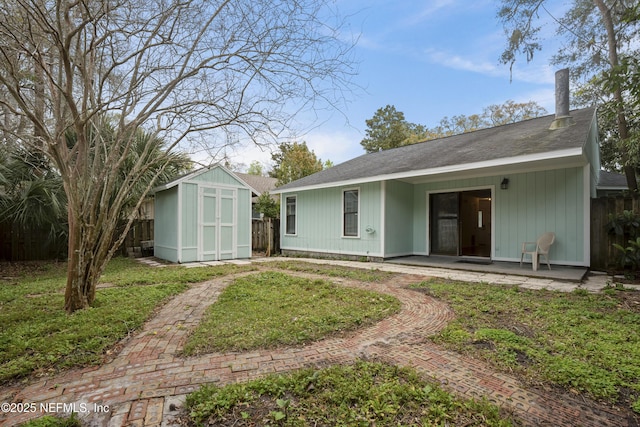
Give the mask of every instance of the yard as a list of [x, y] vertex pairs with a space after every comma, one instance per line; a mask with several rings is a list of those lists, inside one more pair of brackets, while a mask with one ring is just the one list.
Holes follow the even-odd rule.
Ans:
[[[379, 271], [310, 264], [290, 260], [263, 265], [225, 266], [187, 269], [182, 267], [150, 268], [126, 259], [114, 259], [102, 280], [95, 307], [69, 316], [62, 309], [64, 264], [33, 264], [28, 269], [10, 270], [3, 268], [0, 283], [0, 381], [5, 386], [64, 371], [71, 367], [99, 365], [117, 356], [121, 347], [164, 302], [203, 280], [234, 274], [235, 280], [220, 294], [182, 350], [184, 355], [302, 346], [338, 334], [347, 334], [397, 312], [399, 302], [383, 294], [336, 285], [332, 281], [349, 281], [363, 284], [393, 282], [395, 275]], [[412, 292], [427, 294], [447, 303], [457, 315], [438, 335], [424, 338], [469, 357], [482, 359], [497, 370], [519, 378], [531, 387], [555, 394], [560, 399], [566, 395], [596, 401], [637, 421], [640, 407], [640, 294], [614, 287], [598, 295], [579, 291], [568, 294], [485, 284], [455, 283], [437, 279], [414, 283]], [[211, 385], [187, 398], [193, 422], [204, 423], [213, 416], [222, 425], [247, 425], [262, 421], [282, 425], [305, 425], [312, 422], [387, 425], [424, 423], [458, 425], [518, 425], [518, 418], [487, 403], [462, 400], [413, 371], [370, 359], [350, 365], [336, 365], [267, 377], [261, 380], [220, 388]], [[323, 418], [311, 409], [318, 407], [327, 418]], [[350, 409], [338, 402], [352, 402]], [[245, 315], [249, 312], [260, 314], [252, 318]]]

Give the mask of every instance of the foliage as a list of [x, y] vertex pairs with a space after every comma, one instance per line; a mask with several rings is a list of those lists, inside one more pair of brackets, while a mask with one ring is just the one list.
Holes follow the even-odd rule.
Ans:
[[[351, 47], [340, 34], [342, 22], [325, 7], [325, 0], [304, 0], [293, 3], [262, 0], [228, 0], [217, 5], [205, 0], [161, 2], [151, 11], [147, 2], [125, 0], [117, 2], [26, 2], [2, 1], [0, 9], [0, 108], [3, 118], [0, 124], [1, 134], [29, 152], [45, 156], [61, 176], [68, 206], [70, 259], [64, 307], [70, 312], [90, 306], [98, 279], [136, 217], [133, 213], [168, 166], [168, 154], [200, 144], [205, 150], [218, 153], [243, 136], [258, 143], [271, 143], [292, 124], [291, 102], [298, 111], [319, 107], [341, 105], [351, 85]], [[114, 220], [124, 214], [128, 223], [121, 231]], [[166, 143], [160, 156], [153, 156], [160, 141]], [[141, 139], [140, 130], [148, 136]]]
[[361, 144], [367, 153], [378, 151], [464, 133], [490, 127], [498, 126], [538, 117], [547, 114], [546, 110], [533, 101], [519, 103], [509, 100], [501, 105], [494, 104], [484, 108], [482, 114], [464, 115], [458, 115], [451, 117], [444, 116], [440, 121], [438, 125], [433, 128], [407, 122], [404, 118], [404, 114], [396, 110], [394, 106], [389, 105], [376, 111], [372, 119], [366, 120], [367, 126], [367, 137], [362, 140]]
[[370, 153], [395, 148], [404, 145], [409, 135], [409, 124], [405, 119], [404, 113], [397, 111], [393, 105], [388, 105], [383, 108], [379, 108], [371, 119], [366, 120], [367, 129], [365, 131], [366, 135], [361, 144], [367, 153]]
[[264, 191], [258, 198], [255, 204], [255, 209], [259, 212], [263, 214], [267, 218], [278, 218], [280, 213], [280, 206], [279, 201], [274, 200], [274, 198], [270, 195], [268, 191]]
[[323, 164], [321, 160], [317, 158], [313, 150], [309, 150], [305, 142], [300, 143], [296, 142], [288, 143], [287, 142], [279, 144], [279, 151], [272, 154], [272, 159], [274, 163], [270, 176], [278, 180], [275, 186], [281, 186], [317, 172], [323, 170]]
[[59, 309], [63, 304], [63, 296], [60, 292], [65, 283], [64, 264], [50, 264], [36, 272], [23, 274], [0, 286], [0, 384], [36, 373], [45, 373], [73, 367], [102, 364], [104, 356], [115, 343], [139, 328], [162, 302], [187, 288], [187, 283], [198, 282], [222, 275], [250, 269], [246, 267], [233, 266], [208, 267], [188, 269], [181, 267], [151, 268], [126, 258], [114, 258], [101, 281], [112, 286], [98, 291], [96, 299], [90, 308], [68, 315]]
[[262, 164], [258, 161], [252, 161], [249, 166], [246, 174], [258, 176], [263, 176], [264, 174], [263, 168]]
[[623, 246], [614, 242], [613, 247], [615, 248], [621, 253], [619, 262], [622, 267], [630, 267], [634, 271], [640, 270], [640, 237], [628, 240], [628, 246]]
[[632, 291], [614, 291], [597, 295], [582, 290], [571, 293], [529, 290], [517, 287], [451, 282], [433, 280], [417, 286], [450, 304], [456, 313], [456, 319], [433, 339], [451, 349], [485, 359], [503, 371], [516, 372], [535, 383], [550, 382], [578, 392], [585, 392], [596, 398], [616, 402], [622, 389], [629, 390], [631, 405], [640, 403], [640, 297]]
[[373, 323], [398, 311], [401, 305], [395, 298], [369, 291], [342, 287], [323, 280], [312, 280], [294, 277], [278, 272], [265, 272], [237, 279], [221, 293], [217, 302], [209, 308], [202, 322], [190, 337], [184, 348], [185, 355], [218, 351], [241, 351], [260, 348], [270, 348], [287, 345], [298, 345], [319, 339], [333, 333], [350, 330]]
[[187, 396], [186, 404], [192, 422], [201, 425], [214, 420], [224, 419], [233, 421], [240, 426], [273, 424], [287, 426], [330, 425], [371, 426], [425, 425], [508, 426], [513, 425], [511, 419], [500, 414], [499, 408], [484, 401], [462, 400], [445, 391], [436, 382], [424, 380], [414, 369], [397, 367], [386, 364], [359, 360], [354, 365], [338, 365], [318, 370], [310, 368], [297, 371], [284, 375], [273, 375], [246, 383], [233, 384], [223, 387], [208, 385]]
[[43, 156], [36, 153], [29, 152], [19, 147], [7, 147], [0, 149], [0, 218], [17, 223], [24, 227], [49, 229], [49, 239], [54, 242], [66, 238], [66, 199], [62, 181], [49, 161]]
[[532, 60], [536, 52], [542, 50], [541, 28], [549, 25], [543, 18], [549, 15], [562, 42], [561, 47], [552, 60], [553, 64], [570, 66], [573, 80], [586, 83], [588, 87], [581, 91], [582, 105], [603, 105], [603, 132], [605, 144], [613, 149], [606, 154], [607, 166], [612, 169], [614, 158], [624, 170], [630, 191], [637, 191], [636, 170], [638, 166], [639, 137], [637, 124], [633, 123], [640, 97], [636, 86], [638, 79], [637, 71], [638, 43], [640, 32], [640, 15], [637, 2], [624, 2], [605, 0], [582, 0], [573, 2], [560, 17], [555, 17], [547, 7], [552, 1], [502, 0], [498, 16], [503, 25], [507, 39], [507, 45], [501, 57], [502, 62], [512, 67], [519, 55], [524, 55], [528, 62]]
[[624, 246], [614, 242], [613, 246], [620, 254], [620, 258], [619, 263], [622, 268], [630, 267], [634, 271], [640, 269], [640, 215], [632, 211], [625, 210], [617, 216], [610, 214], [607, 226], [610, 233], [619, 236], [624, 236], [625, 239], [628, 239], [628, 245]]
[[76, 413], [72, 413], [70, 417], [56, 417], [49, 415], [33, 420], [21, 425], [21, 427], [83, 427], [83, 425]]

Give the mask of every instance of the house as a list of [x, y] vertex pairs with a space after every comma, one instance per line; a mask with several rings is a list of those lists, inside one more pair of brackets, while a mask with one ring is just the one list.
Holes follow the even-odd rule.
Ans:
[[280, 187], [274, 193], [281, 194], [281, 248], [285, 255], [317, 255], [380, 260], [411, 255], [448, 255], [456, 257], [478, 257], [489, 260], [519, 262], [522, 242], [531, 241], [544, 232], [553, 231], [557, 237], [549, 257], [552, 263], [576, 266], [590, 266], [590, 198], [595, 197], [600, 175], [600, 164], [596, 110], [591, 108], [568, 111], [568, 70], [567, 75], [557, 75], [556, 114], [515, 123], [364, 155]]
[[155, 197], [154, 255], [159, 258], [179, 263], [222, 260], [251, 257], [251, 202], [252, 194], [260, 194], [235, 174], [221, 165], [196, 171], [154, 189]]

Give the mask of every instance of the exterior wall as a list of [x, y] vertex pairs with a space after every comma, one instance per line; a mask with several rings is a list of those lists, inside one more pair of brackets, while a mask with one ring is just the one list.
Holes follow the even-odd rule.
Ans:
[[598, 197], [596, 186], [599, 180], [599, 176], [601, 165], [599, 142], [599, 136], [597, 123], [597, 119], [594, 112], [594, 117], [589, 130], [585, 148], [585, 152], [590, 164], [590, 194], [592, 198]]
[[193, 177], [190, 181], [211, 184], [213, 183], [218, 184], [225, 186], [238, 187], [247, 187], [243, 182], [239, 181], [220, 167], [216, 167], [199, 174]]
[[207, 188], [213, 194], [231, 194], [235, 191], [235, 203], [232, 220], [234, 225], [233, 235], [230, 227], [221, 231], [225, 242], [222, 246], [234, 249], [233, 255], [230, 249], [221, 257], [226, 258], [251, 258], [251, 190], [243, 183], [239, 181], [222, 168], [215, 168], [181, 181], [174, 186], [156, 193], [155, 198], [156, 225], [155, 230], [155, 255], [160, 258], [182, 263], [200, 261], [199, 245], [202, 238], [200, 235], [201, 229], [199, 222], [200, 188]]
[[237, 192], [237, 258], [250, 258], [252, 253], [251, 234], [252, 227], [251, 218], [252, 205], [251, 202], [251, 190], [244, 188], [239, 188]]
[[168, 190], [157, 193], [155, 197], [155, 212], [158, 212], [155, 216], [154, 233], [154, 256], [174, 262], [178, 262], [178, 188], [175, 187]]
[[494, 247], [491, 259], [509, 261], [519, 261], [522, 241], [534, 241], [542, 232], [551, 231], [556, 232], [556, 240], [550, 254], [551, 262], [568, 265], [589, 265], [588, 246], [588, 209], [584, 209], [588, 201], [588, 166], [573, 168], [515, 174], [509, 174], [509, 188], [505, 190], [500, 189], [501, 176], [484, 177], [416, 185], [414, 189], [414, 254], [428, 254], [427, 233], [427, 192], [460, 191], [473, 188], [495, 188], [493, 206], [493, 235]]
[[[286, 193], [282, 193], [281, 216], [284, 220], [281, 229], [281, 247], [284, 252], [291, 251], [323, 253], [329, 253], [339, 255], [352, 255], [364, 257], [380, 257], [382, 250], [382, 198], [381, 183], [377, 182], [341, 187]], [[342, 195], [344, 190], [359, 188], [359, 237], [342, 237]], [[296, 235], [286, 235], [286, 200], [287, 196], [296, 196], [296, 210], [297, 224]]]
[[413, 244], [414, 238], [413, 226], [414, 204], [414, 196], [413, 185], [397, 181], [389, 181], [385, 183], [385, 201], [384, 205], [385, 213], [385, 219], [384, 257], [393, 257], [413, 254], [414, 250]]
[[184, 263], [198, 261], [198, 208], [199, 204], [198, 195], [198, 187], [197, 183], [191, 182], [186, 182], [181, 184], [181, 209], [181, 243], [180, 241], [181, 256], [179, 262]]

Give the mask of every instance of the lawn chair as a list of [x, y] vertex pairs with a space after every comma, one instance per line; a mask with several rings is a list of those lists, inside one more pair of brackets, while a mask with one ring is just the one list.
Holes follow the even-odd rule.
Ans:
[[520, 266], [522, 265], [525, 254], [532, 256], [532, 270], [537, 271], [539, 263], [539, 258], [542, 254], [546, 259], [547, 265], [550, 271], [551, 269], [548, 256], [551, 245], [555, 242], [555, 233], [551, 232], [546, 232], [539, 237], [536, 242], [523, 242], [522, 247]]

